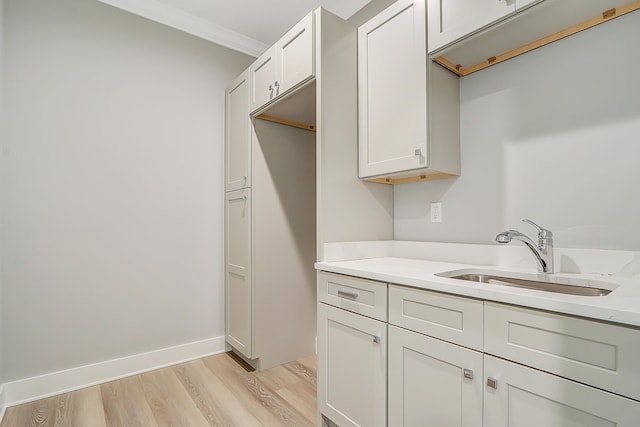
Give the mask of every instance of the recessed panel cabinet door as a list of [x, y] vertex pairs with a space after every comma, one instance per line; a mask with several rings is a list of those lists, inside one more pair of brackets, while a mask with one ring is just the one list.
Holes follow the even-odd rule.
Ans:
[[281, 40], [277, 43], [280, 71], [280, 77], [276, 82], [276, 96], [281, 94], [302, 82], [310, 78], [314, 75], [314, 57], [313, 11], [311, 12], [283, 36]]
[[516, 0], [428, 0], [428, 49], [430, 53], [505, 16], [516, 11]]
[[229, 85], [226, 92], [225, 155], [225, 191], [231, 191], [251, 186], [250, 177], [251, 123], [249, 113], [249, 96], [250, 89], [249, 70], [246, 70]]
[[485, 398], [484, 425], [494, 427], [538, 427], [542, 426], [559, 427], [635, 427], [640, 424], [640, 402], [632, 400], [527, 367], [489, 356], [485, 356]]
[[251, 112], [255, 111], [276, 97], [277, 93], [276, 83], [278, 71], [276, 54], [277, 50], [277, 46], [272, 46], [258, 58], [254, 62], [250, 67], [251, 87]]
[[400, 427], [442, 426], [453, 427], [482, 427], [483, 355], [478, 352], [390, 325], [389, 330], [389, 368], [389, 388], [388, 392], [389, 410], [389, 426]]
[[226, 341], [236, 349], [248, 358], [252, 358], [252, 287], [251, 264], [251, 189], [243, 189], [225, 193], [225, 283]]
[[426, 35], [424, 2], [399, 0], [359, 28], [358, 33], [359, 177], [364, 178], [427, 167], [429, 163], [429, 154], [427, 146], [427, 96]]
[[386, 357], [387, 329], [386, 323], [320, 303], [318, 307], [318, 372], [321, 373], [318, 379], [318, 403], [319, 411], [341, 427], [381, 427], [386, 426], [386, 393], [387, 361]]

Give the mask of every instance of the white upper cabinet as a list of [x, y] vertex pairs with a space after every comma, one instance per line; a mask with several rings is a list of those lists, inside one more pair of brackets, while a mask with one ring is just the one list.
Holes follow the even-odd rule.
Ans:
[[410, 176], [445, 174], [449, 176], [459, 174], [459, 82], [457, 76], [428, 61], [426, 49], [426, 13], [423, 1], [399, 0], [363, 25], [358, 30], [359, 177], [367, 179], [386, 177], [400, 178]]
[[[512, 13], [516, 11], [516, 0], [428, 0], [428, 50], [431, 52]], [[521, 0], [521, 2], [531, 2], [536, 0]]]
[[226, 104], [225, 143], [225, 191], [232, 191], [250, 186], [251, 130], [251, 125], [249, 113], [249, 94], [250, 88], [248, 68], [227, 87], [225, 100]]
[[275, 57], [276, 49], [275, 45], [263, 53], [250, 67], [251, 87], [251, 106], [250, 110], [253, 111], [268, 103], [277, 96], [277, 90], [275, 84], [277, 80], [277, 61]]
[[315, 56], [314, 49], [314, 14], [310, 12], [277, 42], [257, 59], [250, 67], [251, 87], [251, 112], [254, 112], [289, 90], [310, 79], [314, 76], [314, 60]]

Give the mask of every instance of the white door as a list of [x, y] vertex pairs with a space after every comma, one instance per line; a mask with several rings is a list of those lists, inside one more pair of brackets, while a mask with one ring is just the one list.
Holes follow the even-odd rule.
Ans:
[[492, 427], [586, 427], [637, 427], [640, 423], [640, 402], [629, 399], [527, 367], [489, 356], [485, 356], [485, 396], [484, 425]]
[[386, 349], [387, 343], [387, 327], [386, 323], [320, 303], [318, 307], [318, 404], [319, 412], [341, 427], [357, 426], [368, 427], [386, 426], [386, 389], [387, 367]]
[[276, 46], [272, 46], [258, 58], [254, 62], [250, 67], [251, 89], [251, 112], [254, 112], [276, 97], [276, 83], [278, 72], [276, 54], [277, 51]]
[[389, 388], [388, 394], [389, 404], [389, 426], [400, 427], [419, 427], [428, 426], [451, 427], [482, 427], [483, 357], [482, 353], [390, 325], [389, 330], [388, 368]]
[[426, 35], [424, 1], [399, 0], [358, 29], [358, 89], [359, 143], [359, 177], [365, 178], [426, 167], [430, 164], [427, 146], [427, 96]]
[[250, 93], [249, 70], [247, 69], [230, 84], [226, 92], [225, 148], [225, 191], [231, 191], [251, 186], [250, 179], [251, 122], [249, 114], [249, 99]]
[[428, 0], [428, 49], [430, 53], [505, 16], [516, 11], [516, 0]]
[[226, 316], [225, 329], [226, 341], [237, 350], [247, 357], [252, 359], [252, 288], [251, 265], [251, 189], [243, 189], [225, 193], [225, 308]]
[[281, 94], [310, 78], [314, 75], [314, 41], [313, 20], [314, 14], [311, 12], [283, 36], [277, 44], [279, 65], [279, 77], [276, 83], [276, 97]]

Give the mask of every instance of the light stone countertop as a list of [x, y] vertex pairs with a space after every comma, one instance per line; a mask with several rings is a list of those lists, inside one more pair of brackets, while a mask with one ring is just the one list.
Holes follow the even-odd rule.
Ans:
[[[324, 261], [314, 264], [318, 270], [365, 278], [395, 284], [546, 310], [640, 327], [640, 252], [573, 249], [556, 249], [554, 259], [558, 273], [552, 275], [538, 274], [534, 259], [526, 248], [518, 246], [478, 245], [439, 243], [387, 241], [383, 242], [355, 242], [326, 244], [324, 250]], [[437, 276], [436, 274], [460, 269], [477, 269], [510, 272], [537, 276], [538, 280], [559, 277], [567, 277], [590, 282], [593, 287], [616, 288], [607, 296], [579, 296], [474, 282]], [[468, 260], [465, 264], [459, 260]]]

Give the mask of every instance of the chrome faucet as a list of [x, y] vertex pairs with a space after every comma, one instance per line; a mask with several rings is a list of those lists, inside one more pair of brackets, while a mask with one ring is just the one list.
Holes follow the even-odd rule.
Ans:
[[508, 230], [501, 233], [496, 236], [496, 241], [503, 244], [510, 243], [512, 239], [520, 240], [531, 250], [535, 257], [538, 264], [538, 273], [554, 273], [553, 260], [553, 245], [552, 232], [541, 227], [528, 219], [523, 219], [523, 221], [532, 225], [538, 230], [538, 241], [537, 245], [527, 236], [515, 230]]

